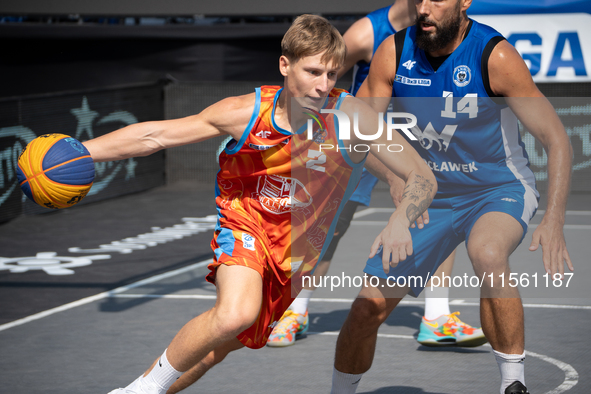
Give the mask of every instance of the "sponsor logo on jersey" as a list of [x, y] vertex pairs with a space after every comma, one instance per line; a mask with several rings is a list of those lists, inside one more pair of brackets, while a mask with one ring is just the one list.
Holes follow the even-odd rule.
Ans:
[[281, 175], [269, 175], [259, 177], [257, 188], [254, 198], [258, 200], [266, 211], [273, 214], [282, 214], [298, 209], [305, 208], [312, 203], [312, 197], [302, 182], [294, 178], [279, 176]]
[[463, 87], [469, 84], [471, 80], [471, 71], [469, 67], [465, 65], [460, 65], [455, 68], [453, 74], [453, 82], [459, 87]]
[[255, 247], [254, 242], [255, 244], [255, 238], [252, 236], [246, 233], [242, 233], [242, 237], [243, 247], [246, 249], [253, 251], [255, 251]]
[[255, 135], [261, 138], [266, 139], [267, 139], [270, 134], [273, 132], [269, 131], [266, 131], [262, 130], [255, 134]]
[[478, 169], [475, 164], [475, 162], [467, 163], [461, 163], [445, 162], [438, 163], [430, 161], [425, 161], [430, 169], [436, 172], [445, 172], [443, 171], [452, 172], [458, 172], [469, 173], [473, 172], [478, 171]]
[[406, 68], [410, 71], [414, 66], [416, 63], [416, 61], [413, 61], [409, 60], [402, 64], [402, 66]]
[[431, 84], [431, 79], [411, 78], [405, 77], [398, 74], [396, 74], [395, 79], [394, 81], [400, 83], [413, 86], [430, 86]]
[[249, 142], [249, 147], [256, 150], [261, 151], [266, 150], [276, 145], [258, 145], [250, 143]]

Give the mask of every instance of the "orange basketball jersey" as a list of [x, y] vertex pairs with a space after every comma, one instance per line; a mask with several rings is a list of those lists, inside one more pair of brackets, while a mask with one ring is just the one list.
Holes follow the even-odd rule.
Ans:
[[[239, 140], [230, 140], [219, 156], [220, 170], [217, 175], [216, 198], [218, 213], [218, 230], [224, 229], [244, 232], [262, 244], [269, 267], [282, 285], [288, 285], [295, 272], [299, 271], [298, 275], [309, 275], [333, 236], [337, 217], [360, 179], [363, 163], [353, 164], [345, 150], [336, 148], [344, 146], [336, 134], [333, 114], [320, 114], [313, 110], [303, 109], [310, 117], [309, 123], [295, 134], [276, 125], [274, 118], [275, 108], [282, 89], [277, 86], [263, 86], [256, 89], [256, 103], [250, 122]], [[342, 100], [348, 94], [340, 89], [333, 89], [326, 101], [325, 108], [338, 109]], [[296, 297], [301, 283], [292, 283]], [[216, 256], [227, 252], [217, 247]], [[334, 149], [321, 149], [320, 144], [324, 146], [332, 145]], [[307, 131], [311, 124], [314, 133]], [[243, 245], [251, 245], [248, 239]]]

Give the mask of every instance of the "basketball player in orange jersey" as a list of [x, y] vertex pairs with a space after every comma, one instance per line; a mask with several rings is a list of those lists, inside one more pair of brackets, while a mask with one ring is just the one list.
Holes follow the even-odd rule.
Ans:
[[[333, 234], [337, 216], [357, 184], [366, 155], [354, 148], [365, 142], [373, 154], [406, 183], [406, 196], [372, 246], [370, 256], [383, 249], [385, 269], [412, 254], [412, 242], [408, 228], [427, 208], [437, 189], [433, 174], [416, 152], [398, 132], [383, 134], [374, 141], [362, 141], [354, 132], [349, 139], [343, 138], [344, 126], [335, 132], [336, 115], [322, 112], [322, 108], [347, 114], [352, 121], [358, 113], [360, 132], [373, 135], [381, 127], [386, 130], [382, 117], [361, 101], [334, 87], [338, 72], [345, 59], [345, 44], [340, 34], [327, 20], [318, 16], [304, 15], [297, 18], [283, 38], [279, 67], [284, 79], [284, 88], [264, 85], [251, 94], [224, 99], [196, 115], [180, 119], [134, 124], [84, 143], [94, 160], [100, 162], [148, 155], [161, 149], [199, 142], [213, 137], [228, 135], [233, 138], [220, 155], [216, 189], [219, 220], [211, 245], [215, 255], [207, 280], [216, 284], [217, 299], [214, 307], [188, 322], [178, 333], [164, 352], [145, 373], [125, 388], [116, 389], [110, 393], [174, 393], [190, 385], [232, 351], [245, 346], [256, 349], [265, 345], [272, 329], [302, 287], [296, 279], [311, 273]], [[395, 153], [383, 148], [397, 143], [402, 149]]]

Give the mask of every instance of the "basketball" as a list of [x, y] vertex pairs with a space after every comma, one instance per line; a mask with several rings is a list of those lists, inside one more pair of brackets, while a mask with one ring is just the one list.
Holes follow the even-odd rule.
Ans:
[[20, 187], [26, 196], [37, 204], [50, 209], [59, 209], [69, 207], [76, 204], [86, 196], [92, 185], [94, 178], [94, 164], [89, 152], [80, 142], [73, 138], [63, 134], [46, 134], [36, 138], [29, 143], [21, 153], [18, 160], [17, 176]]

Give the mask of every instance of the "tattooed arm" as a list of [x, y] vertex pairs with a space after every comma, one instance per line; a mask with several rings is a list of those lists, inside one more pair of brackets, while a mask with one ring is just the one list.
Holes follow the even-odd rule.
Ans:
[[390, 267], [394, 267], [400, 262], [413, 253], [412, 244], [412, 239], [410, 234], [409, 227], [426, 211], [432, 200], [437, 190], [436, 182], [432, 173], [423, 175], [412, 172], [407, 179], [404, 193], [399, 206], [390, 218], [388, 224], [378, 236], [371, 247], [370, 258], [374, 257], [382, 246], [382, 261], [384, 272], [388, 274]]
[[426, 211], [432, 200], [431, 194], [433, 189], [433, 184], [427, 179], [420, 175], [415, 175], [414, 181], [405, 187], [401, 202], [408, 198], [410, 202], [406, 210], [407, 219], [412, 223], [420, 217], [422, 213]]
[[[370, 152], [390, 170], [405, 182], [406, 195], [391, 217], [387, 226], [376, 239], [371, 249], [370, 258], [375, 256], [381, 246], [383, 248], [382, 261], [385, 272], [412, 253], [412, 241], [408, 227], [427, 209], [437, 190], [435, 177], [427, 165], [407, 141], [396, 131], [388, 130], [383, 121], [383, 115], [386, 111], [392, 95], [392, 88], [397, 68], [395, 43], [392, 35], [381, 44], [373, 57], [369, 74], [354, 99], [371, 108], [373, 112], [364, 110], [363, 105], [349, 105], [344, 101], [341, 109], [349, 114], [349, 119], [354, 119], [353, 114], [358, 113], [358, 131], [351, 134], [351, 145], [366, 143], [370, 146]], [[356, 151], [353, 147], [350, 156], [356, 163]], [[380, 132], [379, 120], [382, 124]], [[359, 131], [363, 136], [358, 136]]]
[[[396, 132], [384, 133], [376, 133], [380, 128], [379, 122], [383, 122], [383, 117], [376, 113], [370, 99], [370, 105], [356, 98], [344, 99], [341, 109], [352, 119], [357, 115], [359, 130], [350, 139], [351, 147], [349, 156], [353, 161], [357, 161], [359, 149], [355, 149], [355, 144], [367, 144], [370, 148], [370, 153], [395, 175], [404, 181], [404, 193], [399, 205], [391, 217], [386, 227], [375, 240], [370, 251], [370, 258], [374, 257], [382, 246], [382, 260], [384, 271], [388, 273], [390, 266], [394, 266], [412, 254], [412, 241], [409, 228], [423, 213], [428, 207], [435, 195], [437, 188], [435, 177], [424, 161], [403, 136]], [[367, 136], [375, 136], [368, 145]], [[359, 133], [365, 134], [364, 138], [359, 137]], [[387, 129], [382, 123], [382, 131]]]
[[[404, 197], [406, 182], [391, 171], [381, 162], [371, 154], [366, 158], [365, 167], [369, 172], [380, 180], [388, 184], [390, 189], [390, 194], [395, 207], [397, 208], [400, 206], [401, 202]], [[416, 221], [411, 224], [411, 228], [417, 227], [421, 229], [427, 224], [429, 223], [429, 219], [428, 210], [425, 210], [422, 215], [419, 216]]]

